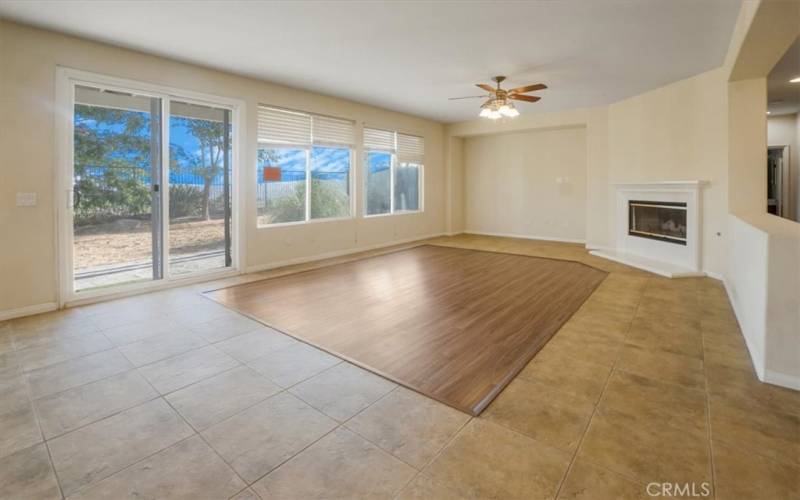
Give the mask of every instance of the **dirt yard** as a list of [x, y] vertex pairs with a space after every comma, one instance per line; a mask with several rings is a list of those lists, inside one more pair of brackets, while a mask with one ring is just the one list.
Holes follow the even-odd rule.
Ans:
[[[76, 270], [147, 261], [151, 259], [152, 243], [150, 222], [131, 219], [123, 219], [111, 223], [88, 226], [76, 229], [74, 240], [74, 259]], [[217, 220], [171, 223], [169, 229], [170, 249], [171, 255], [183, 255], [224, 249], [224, 226], [222, 218]]]

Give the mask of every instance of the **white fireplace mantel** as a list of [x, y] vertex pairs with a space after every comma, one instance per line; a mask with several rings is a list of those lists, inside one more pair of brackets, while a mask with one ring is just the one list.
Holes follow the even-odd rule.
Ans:
[[[681, 181], [627, 182], [612, 183], [616, 196], [614, 218], [615, 235], [612, 248], [591, 250], [591, 254], [672, 278], [696, 276], [703, 276], [702, 265], [702, 188], [709, 182], [701, 180]], [[628, 221], [629, 213], [628, 204], [629, 200], [644, 200], [656, 202], [681, 202], [686, 204], [687, 214], [687, 238], [686, 245], [682, 245], [635, 236], [628, 233]]]

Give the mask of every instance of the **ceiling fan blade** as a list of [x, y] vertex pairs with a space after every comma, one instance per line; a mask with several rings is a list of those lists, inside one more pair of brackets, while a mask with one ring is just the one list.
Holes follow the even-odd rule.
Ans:
[[496, 89], [491, 86], [487, 84], [476, 84], [476, 86], [489, 92], [494, 93], [496, 92]]
[[517, 95], [510, 95], [509, 98], [515, 100], [525, 101], [530, 102], [536, 102], [541, 99], [541, 98], [537, 96]]
[[449, 100], [458, 100], [463, 99], [482, 98], [486, 98], [486, 95], [479, 95], [477, 96], [471, 96], [457, 97], [453, 97], [447, 99]]
[[516, 88], [508, 91], [509, 94], [517, 94], [535, 91], [538, 90], [542, 90], [548, 88], [545, 84], [535, 84]]

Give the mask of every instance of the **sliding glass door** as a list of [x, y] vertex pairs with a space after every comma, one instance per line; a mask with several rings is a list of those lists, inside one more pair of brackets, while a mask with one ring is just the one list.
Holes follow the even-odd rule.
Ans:
[[197, 272], [227, 267], [231, 266], [231, 137], [230, 110], [193, 104], [172, 99], [170, 106], [169, 227], [169, 266], [171, 276], [181, 276]]
[[116, 291], [126, 285], [179, 278], [222, 270], [233, 266], [233, 145], [232, 108], [159, 93], [75, 82], [69, 86], [72, 97], [71, 159], [66, 212], [70, 230], [65, 260], [69, 261], [69, 296], [87, 292]]
[[162, 174], [161, 149], [161, 98], [76, 85], [74, 105], [74, 160], [72, 194], [73, 260], [74, 290], [78, 291], [133, 282], [162, 279], [163, 275], [160, 256], [162, 239], [160, 186]]

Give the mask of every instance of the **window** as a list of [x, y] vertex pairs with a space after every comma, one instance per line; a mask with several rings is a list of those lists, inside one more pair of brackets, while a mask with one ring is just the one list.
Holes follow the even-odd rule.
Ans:
[[365, 214], [369, 216], [396, 213], [421, 211], [421, 194], [424, 147], [424, 139], [420, 137], [377, 129], [365, 128], [364, 133], [365, 165]]
[[304, 222], [315, 219], [343, 218], [351, 216], [351, 162], [354, 139], [354, 123], [350, 121], [305, 113], [260, 106], [258, 113], [258, 136], [259, 144], [257, 174], [257, 215], [259, 227], [275, 224]]

